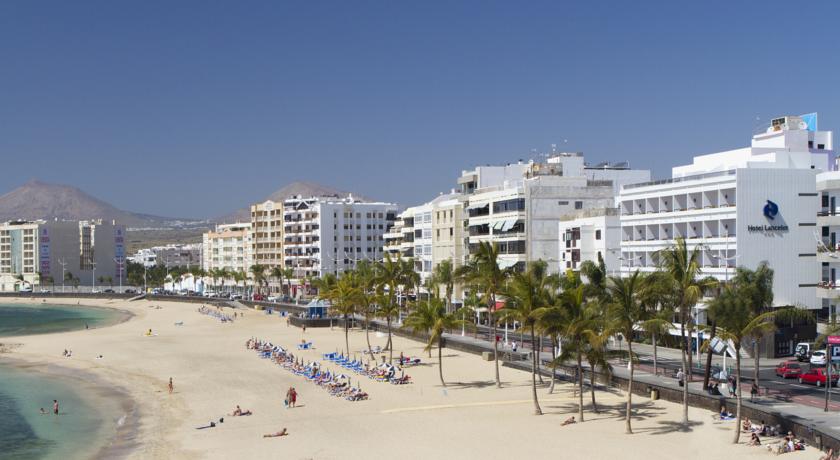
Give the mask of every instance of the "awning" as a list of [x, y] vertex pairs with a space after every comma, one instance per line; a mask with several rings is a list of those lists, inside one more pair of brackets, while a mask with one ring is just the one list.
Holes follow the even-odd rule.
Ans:
[[505, 269], [513, 266], [518, 262], [515, 260], [503, 259], [499, 259], [498, 261], [497, 259], [497, 264], [500, 269]]
[[519, 219], [507, 219], [509, 220], [504, 221], [504, 225], [502, 226], [501, 231], [505, 232], [510, 230], [511, 229], [517, 224], [518, 220]]
[[467, 207], [467, 210], [475, 210], [489, 207], [489, 203], [484, 203], [482, 204], [472, 204]]
[[491, 228], [494, 230], [498, 230], [502, 228], [506, 221], [502, 220], [503, 221], [497, 221], [492, 224]]

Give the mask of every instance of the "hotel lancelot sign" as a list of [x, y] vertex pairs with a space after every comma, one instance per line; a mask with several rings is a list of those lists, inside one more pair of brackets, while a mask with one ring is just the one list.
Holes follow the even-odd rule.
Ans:
[[[789, 231], [789, 227], [783, 224], [779, 225], [765, 224], [760, 225], [748, 225], [747, 228], [749, 232], [784, 232]], [[779, 211], [777, 204], [769, 200], [767, 200], [763, 210], [763, 215], [770, 221], [774, 221]]]

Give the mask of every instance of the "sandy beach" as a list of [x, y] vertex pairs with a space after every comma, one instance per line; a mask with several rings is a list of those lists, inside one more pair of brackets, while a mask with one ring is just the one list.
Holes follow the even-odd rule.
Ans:
[[[84, 299], [82, 304], [122, 309], [134, 314], [128, 321], [105, 328], [36, 336], [4, 338], [7, 350], [0, 358], [93, 374], [97, 380], [125, 392], [133, 401], [138, 422], [131, 449], [124, 451], [128, 458], [287, 458], [298, 459], [377, 458], [519, 458], [551, 456], [598, 459], [751, 458], [772, 456], [765, 448], [747, 446], [748, 436], [743, 434], [741, 445], [731, 445], [732, 422], [718, 422], [710, 411], [691, 409], [691, 430], [681, 427], [680, 405], [635, 397], [634, 435], [624, 435], [623, 393], [598, 391], [599, 415], [586, 408], [586, 422], [562, 427], [561, 422], [577, 412], [572, 386], [560, 383], [550, 395], [546, 386], [538, 389], [544, 416], [533, 416], [529, 373], [501, 367], [503, 389], [493, 386], [493, 364], [473, 355], [444, 349], [444, 375], [449, 386], [440, 386], [436, 358], [428, 359], [421, 342], [395, 337], [396, 352], [421, 357], [425, 364], [407, 369], [413, 384], [396, 386], [361, 377], [361, 386], [370, 396], [368, 401], [351, 402], [331, 396], [325, 390], [246, 349], [245, 342], [253, 336], [293, 349], [302, 339], [313, 342], [315, 350], [292, 352], [306, 360], [321, 360], [321, 354], [344, 348], [344, 335], [341, 330], [288, 328], [284, 318], [250, 310], [231, 324], [197, 313], [197, 304], [151, 301], [130, 302]], [[359, 357], [366, 347], [363, 330], [351, 331], [350, 345]], [[298, 407], [287, 410], [282, 402], [290, 385], [298, 389]], [[787, 458], [817, 459], [821, 454], [810, 445], [806, 451], [783, 455]], [[236, 404], [255, 413], [249, 417], [229, 417]], [[286, 427], [290, 435], [279, 438], [262, 438], [263, 434], [276, 432]], [[372, 345], [385, 346], [386, 338], [371, 332]], [[226, 420], [213, 428], [196, 430], [222, 417]], [[73, 349], [73, 358], [61, 357], [65, 348]], [[172, 377], [175, 391], [170, 395], [166, 385]], [[335, 364], [324, 364], [326, 368], [341, 371]], [[36, 301], [20, 299], [13, 301], [24, 304]], [[76, 303], [62, 298], [54, 303]]]

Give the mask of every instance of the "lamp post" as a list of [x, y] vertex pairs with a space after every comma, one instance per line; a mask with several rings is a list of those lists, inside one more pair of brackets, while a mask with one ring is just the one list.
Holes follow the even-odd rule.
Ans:
[[117, 263], [118, 267], [119, 292], [122, 293], [122, 275], [123, 269], [122, 264], [123, 266], [122, 258], [118, 257], [115, 257], [114, 260]]
[[65, 277], [66, 261], [62, 259], [59, 259], [58, 262], [62, 267], [62, 293], [66, 292], [65, 291]]
[[92, 262], [91, 264], [92, 268], [92, 288], [91, 293], [95, 293], [95, 276], [96, 262]]

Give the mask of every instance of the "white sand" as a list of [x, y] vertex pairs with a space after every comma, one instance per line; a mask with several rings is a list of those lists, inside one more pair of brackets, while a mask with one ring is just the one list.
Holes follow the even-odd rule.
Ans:
[[[529, 373], [501, 368], [504, 389], [493, 386], [493, 364], [473, 355], [444, 349], [444, 374], [449, 385], [445, 390], [439, 383], [436, 356], [430, 361], [419, 342], [395, 337], [396, 349], [410, 356], [421, 356], [426, 365], [408, 369], [414, 384], [398, 386], [362, 378], [361, 386], [370, 396], [369, 401], [351, 402], [330, 396], [326, 391], [257, 356], [243, 345], [252, 335], [292, 349], [304, 336], [299, 328], [289, 327], [278, 316], [249, 311], [232, 325], [195, 312], [198, 305], [172, 302], [82, 300], [82, 304], [126, 309], [136, 315], [130, 321], [108, 328], [48, 335], [11, 338], [3, 341], [23, 344], [5, 356], [35, 362], [46, 362], [88, 371], [128, 391], [140, 407], [139, 447], [130, 458], [396, 458], [517, 458], [540, 457], [610, 459], [743, 458], [771, 456], [765, 448], [745, 446], [748, 436], [742, 435], [740, 445], [731, 445], [733, 422], [717, 423], [709, 411], [690, 409], [691, 431], [682, 431], [680, 405], [636, 396], [635, 435], [624, 435], [623, 394], [596, 393], [602, 414], [591, 413], [587, 391], [585, 422], [561, 428], [561, 421], [577, 413], [571, 385], [559, 384], [551, 396], [545, 386], [538, 389], [544, 416], [533, 416]], [[343, 331], [309, 328], [304, 337], [315, 343], [316, 350], [295, 353], [307, 360], [320, 359], [320, 354], [344, 348]], [[295, 386], [300, 394], [297, 409], [284, 409], [283, 400], [288, 387]], [[358, 352], [365, 348], [364, 332], [352, 331], [350, 347]], [[817, 459], [820, 452], [810, 447], [804, 452], [785, 454], [784, 458]], [[236, 405], [255, 412], [249, 417], [227, 417]], [[193, 429], [224, 416], [226, 422], [208, 430]], [[289, 429], [288, 437], [263, 439], [261, 434]], [[371, 332], [372, 344], [384, 346], [386, 339]], [[171, 396], [166, 389], [168, 378], [174, 377], [175, 393]], [[74, 350], [72, 359], [60, 357], [65, 347]], [[157, 336], [145, 337], [144, 332], [151, 328]], [[53, 303], [73, 304], [67, 299]], [[326, 366], [340, 372], [336, 364]]]

